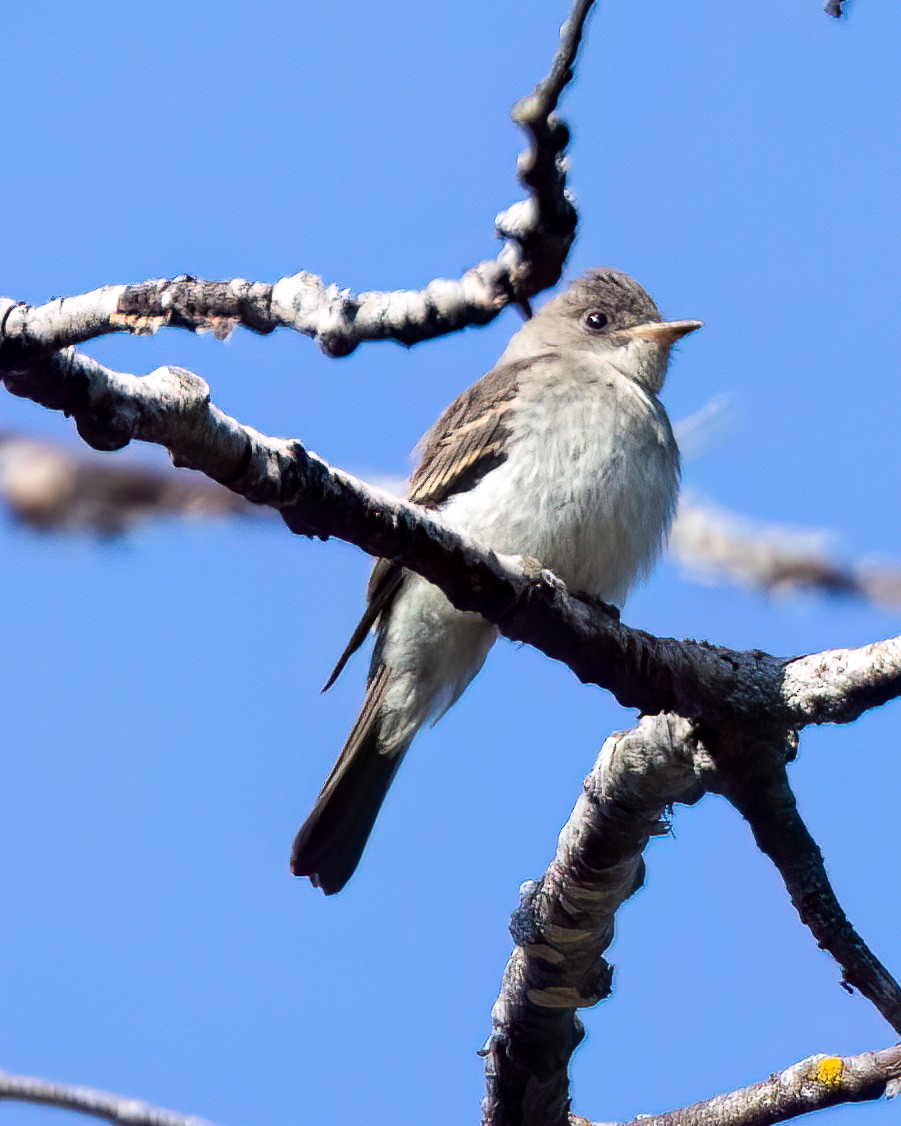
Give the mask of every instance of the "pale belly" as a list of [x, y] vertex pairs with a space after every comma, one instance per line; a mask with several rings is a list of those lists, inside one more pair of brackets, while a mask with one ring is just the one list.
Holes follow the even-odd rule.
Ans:
[[[650, 569], [668, 529], [678, 489], [678, 454], [663, 408], [639, 391], [617, 388], [608, 380], [590, 382], [583, 378], [577, 385], [561, 388], [518, 411], [508, 460], [485, 476], [475, 489], [451, 497], [441, 509], [442, 517], [500, 553], [532, 556], [556, 573], [570, 588], [621, 606], [633, 584]], [[382, 706], [385, 746], [404, 747], [428, 716], [436, 717], [455, 701], [481, 667], [498, 630], [476, 614], [456, 611], [439, 589], [411, 574], [394, 604], [376, 653], [394, 672]]]
[[644, 576], [653, 564], [668, 530], [678, 489], [678, 458], [670, 429], [660, 407], [639, 391], [624, 399], [621, 389], [613, 401], [609, 386], [593, 387], [581, 382], [572, 394], [565, 388], [532, 409], [523, 409], [512, 437], [510, 458], [480, 481], [478, 488], [451, 498], [441, 511], [444, 516], [499, 552], [533, 556], [570, 586], [621, 606], [634, 582]]

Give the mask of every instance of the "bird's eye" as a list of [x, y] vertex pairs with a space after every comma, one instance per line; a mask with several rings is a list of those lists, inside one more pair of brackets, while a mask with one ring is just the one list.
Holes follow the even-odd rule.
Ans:
[[589, 331], [600, 332], [609, 324], [609, 317], [601, 310], [595, 309], [590, 311], [585, 315], [584, 322]]

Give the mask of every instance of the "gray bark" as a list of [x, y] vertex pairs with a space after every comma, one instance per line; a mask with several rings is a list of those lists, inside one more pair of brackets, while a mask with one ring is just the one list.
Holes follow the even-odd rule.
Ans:
[[[142, 378], [112, 370], [74, 351], [75, 345], [110, 332], [147, 333], [167, 325], [227, 335], [237, 323], [264, 333], [282, 324], [316, 338], [329, 355], [344, 355], [364, 340], [395, 339], [408, 344], [491, 318], [505, 303], [521, 303], [558, 279], [572, 240], [577, 215], [565, 191], [564, 151], [569, 133], [553, 112], [568, 80], [592, 0], [576, 0], [549, 76], [513, 110], [531, 143], [518, 168], [530, 198], [499, 217], [498, 230], [508, 241], [496, 260], [478, 265], [458, 282], [436, 281], [419, 293], [349, 295], [303, 273], [270, 285], [241, 281], [205, 283], [192, 278], [110, 287], [35, 308], [0, 300], [0, 377], [10, 392], [73, 417], [81, 437], [95, 449], [113, 451], [136, 439], [165, 446], [177, 466], [197, 469], [250, 503], [269, 506], [299, 535], [342, 538], [371, 554], [397, 560], [437, 585], [459, 609], [479, 612], [510, 639], [529, 643], [645, 715], [636, 729], [609, 738], [563, 833], [554, 860], [541, 882], [527, 885], [511, 928], [515, 946], [494, 1011], [489, 1044], [485, 1123], [569, 1126], [568, 1061], [582, 1034], [577, 1013], [607, 995], [611, 971], [604, 959], [618, 907], [642, 882], [644, 847], [651, 836], [664, 831], [667, 805], [694, 802], [706, 791], [723, 794], [746, 818], [762, 850], [774, 863], [802, 920], [841, 966], [843, 984], [857, 988], [901, 1033], [901, 989], [849, 923], [829, 884], [820, 852], [799, 816], [787, 776], [801, 730], [810, 724], [845, 723], [901, 694], [901, 637], [793, 659], [653, 636], [630, 628], [606, 607], [572, 593], [538, 561], [500, 556], [443, 523], [435, 514], [384, 493], [331, 466], [293, 440], [268, 437], [216, 409], [204, 380], [180, 367], [162, 367]], [[761, 1126], [840, 1102], [896, 1093], [901, 1067], [898, 1047], [853, 1058], [815, 1057], [753, 1088], [649, 1120], [657, 1126]], [[62, 1106], [134, 1126], [197, 1126], [199, 1121], [95, 1092], [9, 1076], [0, 1080], [0, 1097]]]

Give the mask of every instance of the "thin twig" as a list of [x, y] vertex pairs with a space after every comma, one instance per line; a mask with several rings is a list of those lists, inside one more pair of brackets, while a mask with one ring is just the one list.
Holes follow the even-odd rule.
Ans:
[[843, 971], [842, 984], [856, 989], [872, 1003], [897, 1033], [901, 1034], [901, 987], [871, 951], [849, 921], [830, 883], [821, 852], [801, 817], [786, 774], [778, 771], [765, 783], [757, 774], [745, 786], [733, 777], [724, 782], [723, 791], [749, 823], [758, 847], [770, 858], [781, 875], [802, 923], [808, 927], [819, 945], [833, 957]]
[[0, 1072], [0, 1100], [26, 1102], [65, 1109], [96, 1117], [121, 1126], [212, 1126], [206, 1120], [151, 1106], [141, 1101], [85, 1087], [64, 1085], [29, 1076], [16, 1075]]
[[549, 73], [532, 92], [513, 107], [512, 117], [530, 136], [530, 148], [518, 158], [519, 180], [530, 193], [530, 199], [513, 207], [497, 219], [498, 230], [508, 236], [523, 251], [510, 276], [519, 291], [526, 297], [555, 283], [555, 259], [545, 251], [548, 246], [555, 246], [566, 256], [575, 234], [577, 214], [566, 189], [566, 168], [563, 155], [569, 142], [569, 129], [554, 113], [564, 88], [572, 81], [576, 58], [588, 16], [595, 0], [575, 0], [569, 16], [561, 30], [560, 43]]

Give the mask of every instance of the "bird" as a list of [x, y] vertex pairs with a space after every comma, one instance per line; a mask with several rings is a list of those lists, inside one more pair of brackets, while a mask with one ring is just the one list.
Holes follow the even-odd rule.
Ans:
[[[410, 481], [408, 500], [437, 512], [445, 521], [494, 551], [537, 559], [571, 590], [620, 609], [631, 588], [648, 574], [662, 548], [675, 511], [680, 477], [679, 453], [668, 416], [659, 398], [674, 343], [703, 324], [694, 320], [663, 321], [654, 301], [634, 278], [612, 267], [588, 270], [525, 322], [509, 343], [495, 367], [451, 403], [421, 440], [419, 461]], [[329, 895], [342, 890], [356, 869], [392, 780], [420, 727], [446, 713], [481, 669], [499, 631], [476, 613], [458, 611], [436, 586], [390, 559], [378, 559], [371, 573], [366, 609], [325, 687], [329, 688], [372, 629], [376, 636], [362, 709], [333, 768], [294, 843], [290, 868]]]

